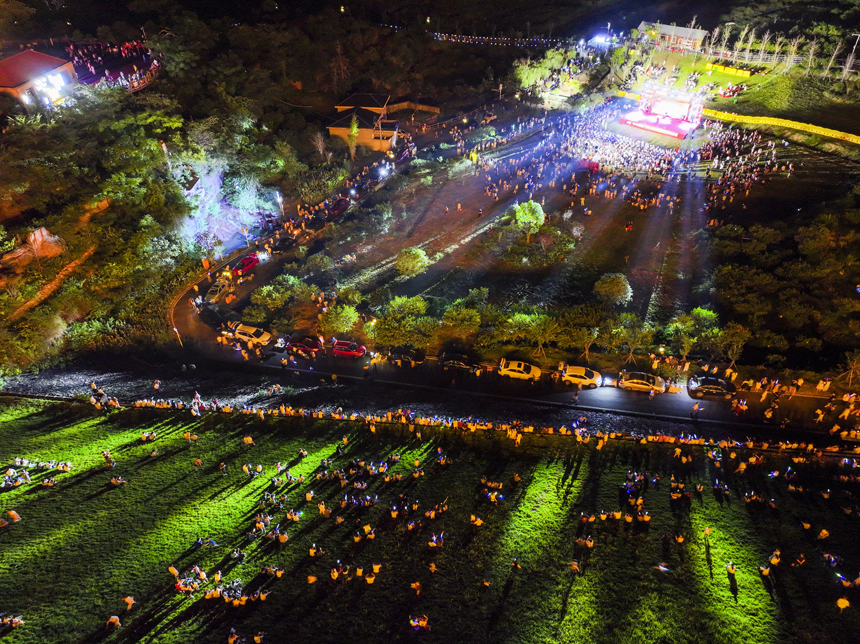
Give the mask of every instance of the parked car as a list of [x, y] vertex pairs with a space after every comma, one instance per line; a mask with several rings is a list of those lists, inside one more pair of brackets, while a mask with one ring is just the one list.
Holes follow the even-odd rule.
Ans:
[[359, 181], [349, 189], [349, 196], [354, 199], [358, 199], [366, 195], [371, 189], [374, 183], [374, 181], [370, 178]]
[[296, 238], [292, 236], [283, 236], [271, 245], [273, 254], [281, 254], [286, 252], [293, 248], [296, 244]]
[[444, 353], [439, 359], [440, 364], [445, 371], [449, 370], [475, 372], [481, 367], [476, 361], [463, 354], [449, 353]]
[[200, 319], [209, 326], [217, 330], [225, 327], [231, 322], [236, 320], [238, 316], [236, 312], [229, 309], [225, 311], [214, 304], [206, 304], [199, 309]]
[[413, 368], [421, 364], [425, 361], [425, 355], [424, 351], [411, 348], [412, 347], [394, 347], [389, 350], [386, 357], [389, 362], [398, 366], [408, 366]]
[[602, 385], [602, 378], [601, 374], [585, 367], [568, 365], [562, 362], [559, 366], [560, 379], [562, 383], [569, 385], [580, 385], [584, 389], [593, 389]]
[[330, 210], [332, 216], [338, 216], [344, 213], [350, 207], [351, 203], [350, 199], [344, 197], [340, 197], [335, 201]]
[[500, 363], [499, 370], [500, 375], [509, 377], [515, 379], [539, 381], [542, 372], [540, 368], [527, 362], [512, 360], [502, 359]]
[[364, 346], [348, 340], [340, 340], [334, 342], [332, 348], [333, 355], [345, 357], [359, 358], [365, 356], [367, 352], [366, 346]]
[[213, 304], [216, 303], [222, 299], [228, 294], [230, 287], [229, 283], [225, 280], [218, 279], [211, 285], [204, 298], [205, 303]]
[[641, 372], [631, 372], [621, 371], [618, 376], [616, 386], [620, 388], [629, 390], [649, 392], [653, 389], [655, 393], [663, 393], [665, 388], [665, 382], [661, 377]]
[[232, 272], [234, 276], [241, 276], [246, 274], [255, 268], [260, 263], [256, 253], [252, 253], [239, 261], [237, 265], [233, 267]]
[[296, 353], [303, 353], [309, 355], [314, 355], [322, 350], [322, 344], [318, 338], [311, 336], [300, 336], [290, 338], [286, 345], [288, 351]]
[[689, 395], [701, 398], [705, 396], [721, 396], [727, 399], [731, 399], [736, 392], [735, 385], [715, 377], [704, 376], [700, 377], [694, 376], [689, 380]]
[[263, 330], [253, 326], [247, 325], [237, 321], [229, 323], [227, 327], [223, 332], [227, 336], [238, 340], [263, 346], [267, 345], [272, 340], [271, 335]]

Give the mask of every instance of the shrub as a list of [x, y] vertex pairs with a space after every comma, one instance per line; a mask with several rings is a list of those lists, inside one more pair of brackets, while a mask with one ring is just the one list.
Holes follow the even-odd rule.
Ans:
[[416, 247], [403, 249], [399, 252], [395, 262], [395, 267], [400, 274], [407, 277], [411, 277], [424, 272], [432, 263], [424, 250]]

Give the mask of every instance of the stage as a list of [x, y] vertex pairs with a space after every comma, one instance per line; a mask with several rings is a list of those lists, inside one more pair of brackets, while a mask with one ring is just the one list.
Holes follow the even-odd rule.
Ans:
[[648, 131], [679, 139], [683, 139], [697, 128], [698, 124], [677, 118], [673, 118], [652, 113], [648, 113], [637, 110], [623, 115], [619, 119], [620, 123]]

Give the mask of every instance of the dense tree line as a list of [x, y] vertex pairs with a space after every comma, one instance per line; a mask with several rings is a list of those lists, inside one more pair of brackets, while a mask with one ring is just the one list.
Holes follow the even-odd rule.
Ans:
[[757, 349], [758, 357], [778, 366], [790, 359], [808, 363], [819, 357], [832, 363], [835, 356], [860, 347], [860, 267], [857, 260], [857, 241], [860, 234], [860, 210], [849, 209], [838, 215], [825, 214], [804, 225], [781, 223], [773, 227], [725, 225], [715, 230], [711, 244], [719, 263], [713, 274], [714, 295], [721, 311], [727, 316], [747, 326], [752, 333], [751, 346]]

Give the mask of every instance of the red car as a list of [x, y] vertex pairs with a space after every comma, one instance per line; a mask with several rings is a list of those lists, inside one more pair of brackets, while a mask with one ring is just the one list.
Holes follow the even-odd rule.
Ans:
[[304, 336], [302, 337], [294, 337], [289, 340], [286, 345], [286, 350], [296, 353], [303, 353], [308, 355], [317, 354], [322, 348], [322, 344], [319, 339], [312, 336]]
[[240, 261], [232, 270], [233, 275], [238, 276], [245, 275], [259, 264], [259, 260], [256, 253], [251, 253]]
[[349, 199], [344, 197], [341, 197], [334, 203], [330, 211], [333, 216], [338, 216], [344, 213], [349, 207], [351, 203]]
[[367, 352], [366, 347], [350, 341], [335, 341], [332, 348], [332, 353], [337, 356], [342, 356], [346, 357], [359, 358], [365, 356]]

